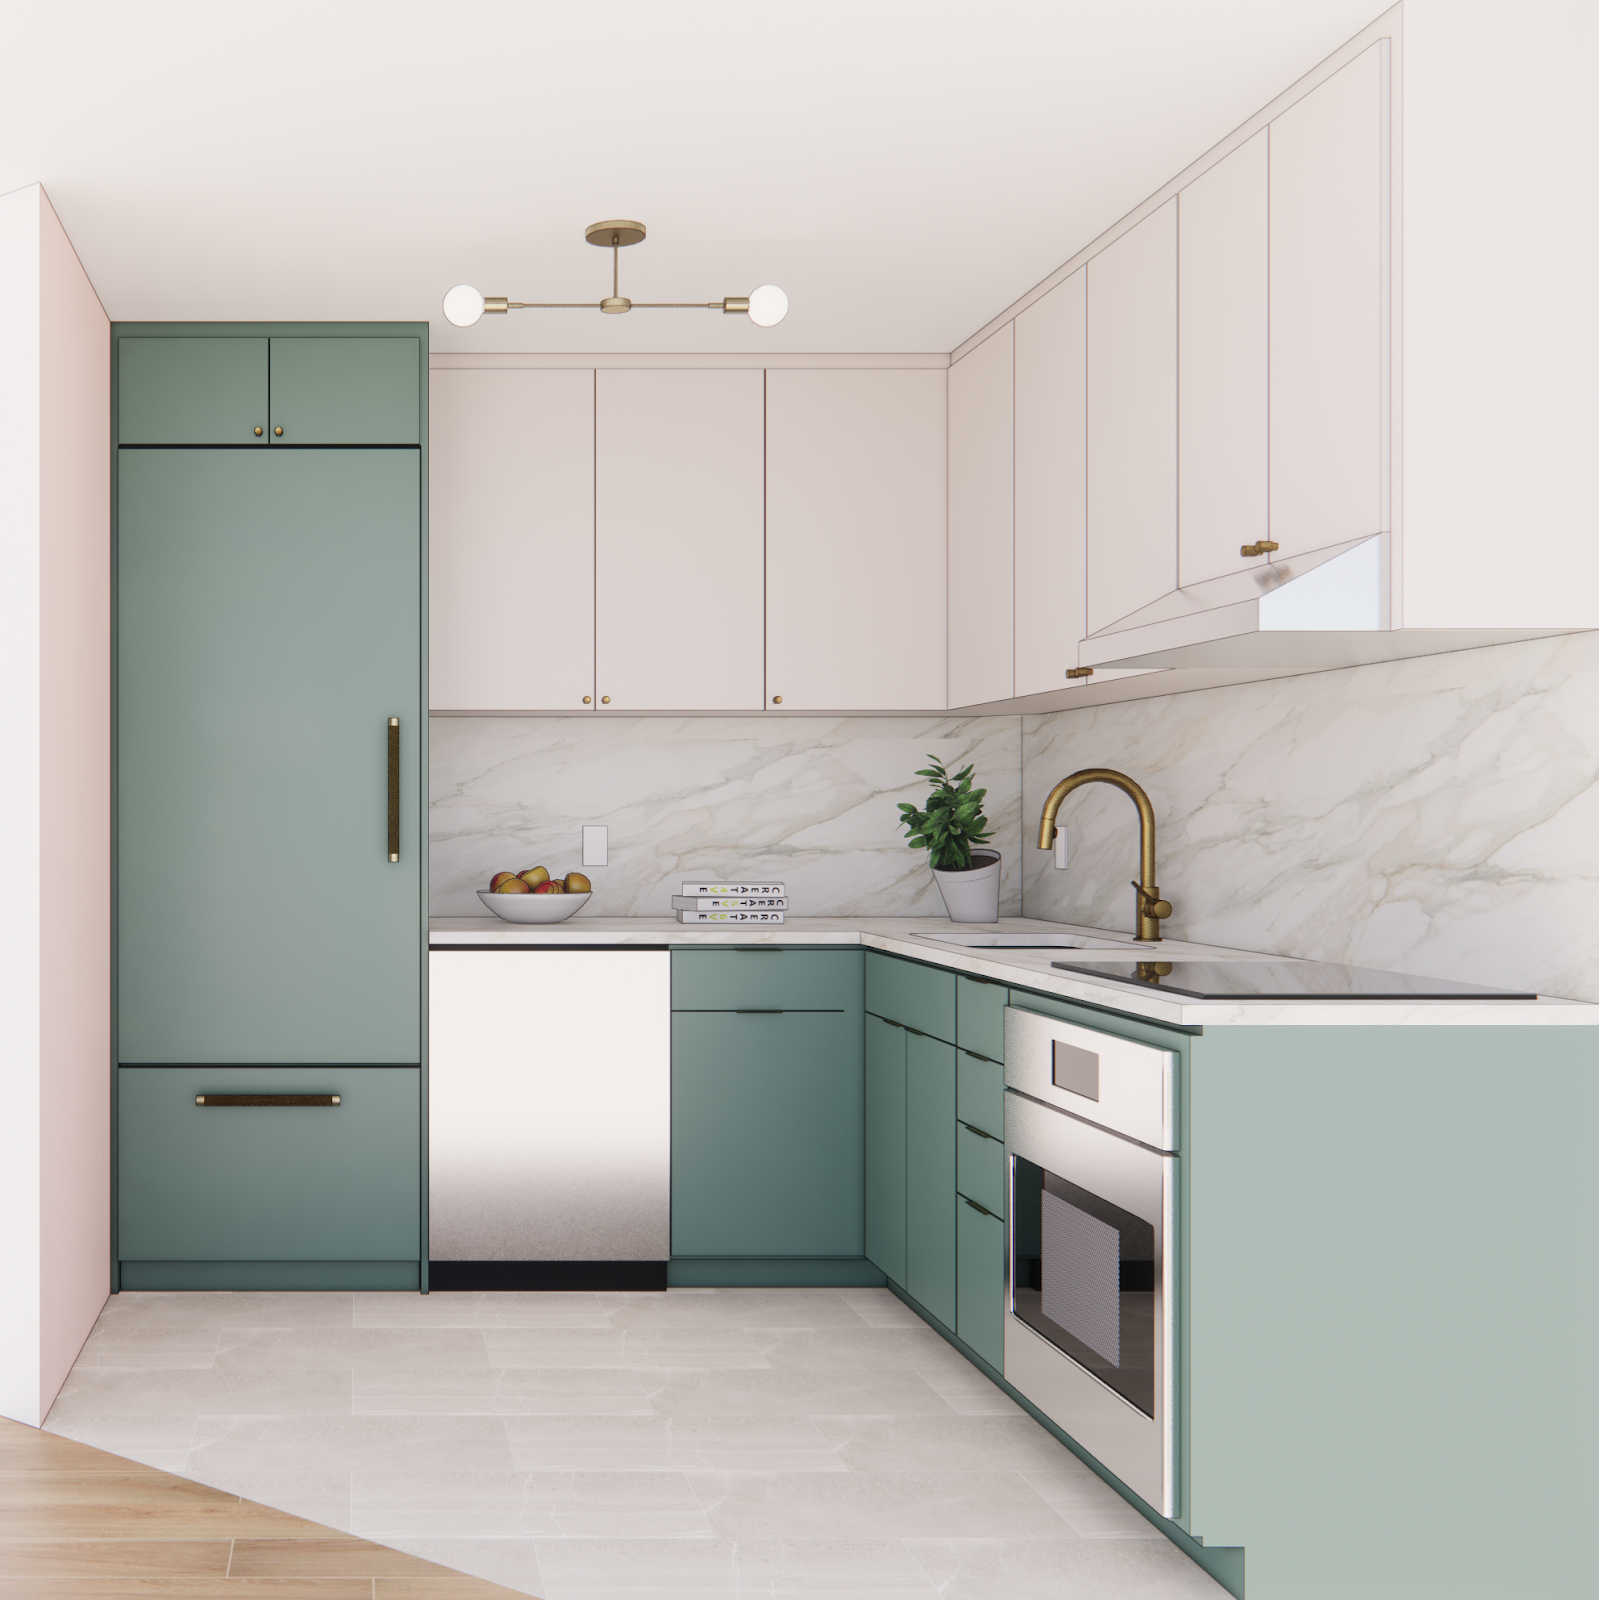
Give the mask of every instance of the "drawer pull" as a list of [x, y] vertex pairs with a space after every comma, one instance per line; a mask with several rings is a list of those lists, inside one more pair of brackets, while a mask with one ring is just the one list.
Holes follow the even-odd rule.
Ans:
[[338, 1107], [342, 1102], [338, 1094], [202, 1094], [195, 1097], [195, 1105], [202, 1107]]
[[387, 751], [388, 758], [387, 775], [388, 822], [388, 859], [392, 864], [400, 860], [400, 736], [399, 719], [391, 716], [388, 720]]
[[999, 1138], [974, 1125], [961, 1121], [960, 1125], [968, 1131], [984, 1139], [996, 1142], [1003, 1142]]
[[964, 1196], [961, 1196], [962, 1201], [973, 1209], [984, 1215], [998, 1220], [1002, 1220], [997, 1215], [978, 1203]]
[[765, 954], [770, 953], [783, 954], [782, 948], [774, 945], [765, 945], [767, 946], [736, 947], [735, 953], [760, 953]]
[[963, 1053], [971, 1057], [989, 1064], [1002, 1065], [1002, 1063], [995, 1060], [967, 1047], [961, 1047]]
[[741, 1015], [782, 1015], [783, 1011], [779, 1008], [736, 1008], [734, 1014]]

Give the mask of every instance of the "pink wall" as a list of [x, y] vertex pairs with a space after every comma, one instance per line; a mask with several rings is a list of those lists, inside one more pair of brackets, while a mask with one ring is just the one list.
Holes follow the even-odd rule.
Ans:
[[[41, 1415], [48, 1410], [108, 1295], [110, 1266], [111, 899], [91, 887], [108, 881], [111, 852], [110, 322], [50, 203], [41, 190], [40, 244], [41, 800], [40, 1371]], [[80, 884], [89, 892], [59, 892], [68, 884]]]
[[109, 322], [43, 190], [36, 185], [0, 196], [0, 677], [0, 745], [7, 761], [0, 793], [0, 878], [7, 890], [7, 917], [0, 929], [0, 1289], [0, 1413], [34, 1425], [42, 1422], [105, 1301], [109, 1287], [111, 832]]

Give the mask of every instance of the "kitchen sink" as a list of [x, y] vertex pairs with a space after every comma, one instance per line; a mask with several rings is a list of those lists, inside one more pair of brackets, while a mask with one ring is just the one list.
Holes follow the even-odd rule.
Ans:
[[1091, 937], [1074, 934], [1006, 933], [957, 932], [920, 935], [929, 940], [970, 948], [1023, 949], [1126, 950], [1133, 941]]

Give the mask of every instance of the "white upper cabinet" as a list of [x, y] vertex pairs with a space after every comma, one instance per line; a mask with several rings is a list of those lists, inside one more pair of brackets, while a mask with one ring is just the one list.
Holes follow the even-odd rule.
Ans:
[[946, 374], [941, 370], [772, 370], [766, 374], [766, 702], [786, 710], [941, 710], [945, 709], [946, 517]]
[[1014, 405], [1013, 324], [1007, 324], [950, 368], [948, 376], [949, 490], [948, 532], [949, 618], [948, 705], [953, 708], [1012, 698], [1015, 692], [1013, 655], [1015, 570], [1013, 541]]
[[1376, 42], [1270, 123], [1270, 537], [1282, 547], [1275, 560], [1360, 539], [1388, 530], [1389, 71], [1387, 41]]
[[1269, 555], [1243, 556], [1240, 548], [1268, 540], [1268, 133], [1264, 128], [1178, 194], [1179, 294], [1178, 384], [1178, 581], [1183, 588], [1268, 563]]
[[1015, 320], [1015, 693], [1020, 696], [1065, 688], [1065, 672], [1078, 666], [1078, 645], [1086, 633], [1087, 366], [1086, 269], [1079, 269]]
[[596, 689], [600, 707], [614, 711], [679, 710], [758, 710], [763, 704], [764, 592], [764, 373], [758, 370], [624, 369], [596, 373], [595, 458]]
[[1173, 197], [1089, 261], [1086, 268], [1088, 364], [1087, 620], [1090, 634], [1112, 627], [1175, 590], [1177, 578], [1177, 202]]
[[433, 709], [579, 711], [594, 698], [594, 373], [590, 371], [434, 371], [430, 383], [430, 704]]

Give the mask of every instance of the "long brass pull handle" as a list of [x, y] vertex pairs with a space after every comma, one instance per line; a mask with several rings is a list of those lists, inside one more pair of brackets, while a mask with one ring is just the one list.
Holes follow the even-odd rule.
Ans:
[[195, 1105], [203, 1107], [338, 1107], [341, 1103], [341, 1096], [333, 1094], [202, 1094], [195, 1097]]
[[400, 860], [400, 742], [399, 719], [391, 716], [388, 720], [388, 757], [387, 780], [388, 808], [388, 859], [392, 864]]

